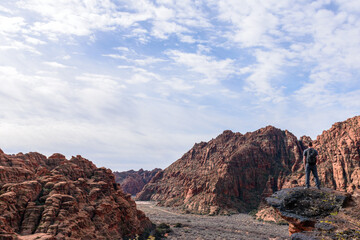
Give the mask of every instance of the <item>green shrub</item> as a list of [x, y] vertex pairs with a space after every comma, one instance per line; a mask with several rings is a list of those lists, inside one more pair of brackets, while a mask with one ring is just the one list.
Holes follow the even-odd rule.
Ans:
[[166, 233], [168, 233], [172, 232], [172, 230], [168, 224], [164, 223], [160, 223], [160, 224], [156, 226], [155, 233], [154, 235], [156, 239], [160, 239], [164, 238]]
[[177, 228], [182, 228], [183, 226], [183, 224], [181, 223], [176, 223], [174, 227]]

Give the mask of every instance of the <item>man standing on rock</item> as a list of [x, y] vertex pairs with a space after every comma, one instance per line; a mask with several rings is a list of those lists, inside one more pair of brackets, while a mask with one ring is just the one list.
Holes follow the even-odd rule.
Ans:
[[309, 188], [310, 186], [310, 172], [312, 172], [314, 176], [316, 185], [319, 190], [320, 188], [320, 181], [318, 176], [316, 163], [317, 159], [318, 152], [313, 148], [312, 149], [312, 144], [310, 141], [309, 145], [309, 149], [308, 147], [303, 153], [303, 157], [304, 165], [306, 176], [306, 188]]

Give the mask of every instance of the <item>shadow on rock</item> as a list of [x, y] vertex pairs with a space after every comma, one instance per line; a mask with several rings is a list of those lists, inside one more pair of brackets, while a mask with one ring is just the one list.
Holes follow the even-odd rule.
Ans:
[[[351, 220], [343, 213], [339, 214], [339, 211], [352, 200], [350, 194], [329, 189], [318, 190], [313, 188], [305, 189], [301, 187], [294, 188], [284, 189], [274, 193], [271, 197], [265, 198], [268, 204], [275, 208], [282, 218], [289, 222], [289, 233], [292, 239], [338, 239], [339, 236], [344, 239], [360, 239], [360, 231], [356, 230], [360, 228], [359, 221], [354, 221], [358, 223], [351, 226], [355, 229], [342, 229], [345, 222]], [[346, 224], [349, 226], [350, 222]]]

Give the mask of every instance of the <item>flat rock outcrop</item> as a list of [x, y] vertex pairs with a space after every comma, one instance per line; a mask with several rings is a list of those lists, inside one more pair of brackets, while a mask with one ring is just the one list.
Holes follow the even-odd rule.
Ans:
[[132, 170], [121, 172], [114, 172], [116, 182], [119, 183], [125, 193], [128, 193], [132, 195], [135, 195], [142, 190], [142, 188], [162, 169], [158, 168], [156, 168], [150, 171], [141, 169], [137, 171]]
[[[289, 223], [289, 233], [292, 239], [359, 239], [360, 235], [360, 224], [357, 216], [348, 213], [355, 211], [359, 212], [359, 206], [357, 202], [352, 199], [349, 193], [332, 190], [328, 188], [320, 190], [314, 188], [306, 189], [302, 187], [296, 187], [298, 188], [283, 189], [275, 193], [270, 197], [266, 198], [267, 203], [276, 209], [280, 216]], [[346, 234], [350, 237], [345, 237]]]
[[152, 224], [142, 211], [136, 210], [136, 205], [129, 194], [125, 194], [115, 182], [115, 178], [110, 169], [96, 167], [93, 163], [79, 155], [68, 160], [62, 154], [55, 154], [48, 158], [41, 154], [35, 153], [8, 155], [0, 151], [0, 239], [120, 239], [124, 237], [132, 237], [138, 234], [142, 234], [147, 228], [151, 228]]
[[176, 206], [190, 212], [205, 214], [223, 214], [247, 211], [257, 207], [260, 203], [262, 198], [271, 194], [281, 188], [285, 176], [292, 172], [292, 166], [300, 161], [302, 151], [300, 143], [294, 135], [287, 131], [283, 131], [272, 126], [268, 126], [257, 131], [245, 134], [235, 133], [227, 131], [207, 143], [203, 142], [197, 144], [181, 158], [164, 170], [156, 175], [143, 189], [137, 196], [137, 200], [154, 200], [165, 206]]

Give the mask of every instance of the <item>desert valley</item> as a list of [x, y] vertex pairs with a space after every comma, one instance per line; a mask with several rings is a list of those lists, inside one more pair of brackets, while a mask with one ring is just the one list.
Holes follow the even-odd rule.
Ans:
[[[295, 239], [360, 239], [360, 115], [337, 123], [313, 140], [305, 136], [299, 139], [291, 133], [270, 126], [244, 134], [225, 131], [217, 137], [207, 142], [198, 143], [178, 160], [165, 169], [131, 171], [118, 173], [105, 168], [98, 168], [90, 161], [80, 156], [73, 157], [69, 160], [59, 153], [47, 157], [39, 153], [21, 153], [9, 155], [0, 150], [0, 239], [145, 239], [286, 239], [290, 238]], [[311, 141], [319, 153], [318, 170], [322, 185], [321, 191], [314, 188], [304, 189], [305, 177], [301, 155]]]

